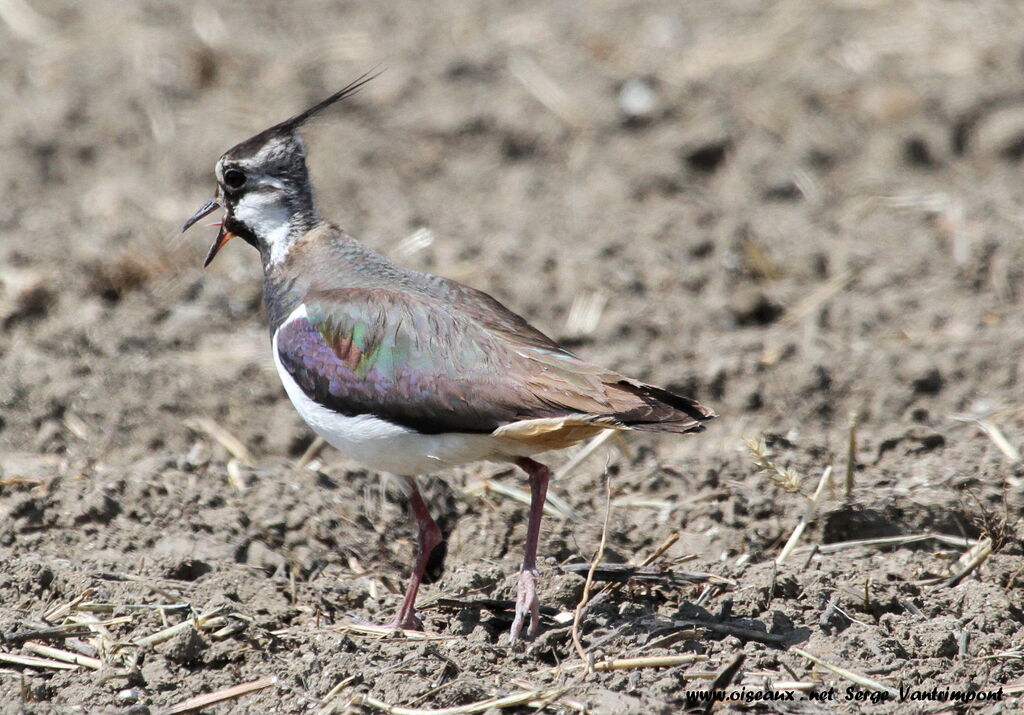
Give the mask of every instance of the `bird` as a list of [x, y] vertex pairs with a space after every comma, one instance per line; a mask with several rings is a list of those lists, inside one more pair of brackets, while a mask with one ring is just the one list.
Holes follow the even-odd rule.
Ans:
[[534, 458], [543, 452], [565, 448], [609, 430], [685, 433], [699, 432], [717, 413], [699, 402], [583, 360], [486, 293], [453, 280], [401, 267], [321, 216], [314, 195], [300, 130], [312, 117], [355, 93], [376, 76], [368, 72], [318, 103], [232, 147], [215, 162], [216, 194], [182, 225], [183, 232], [211, 213], [223, 208], [222, 221], [203, 265], [208, 266], [231, 238], [238, 237], [258, 250], [263, 270], [263, 292], [274, 364], [289, 400], [310, 428], [344, 455], [372, 469], [394, 475], [408, 502], [417, 533], [415, 562], [402, 603], [388, 628], [423, 630], [414, 605], [428, 560], [443, 538], [418, 487], [417, 478], [479, 460], [512, 463], [526, 472], [531, 494], [524, 550], [518, 577], [510, 642], [521, 641], [527, 617], [529, 639], [538, 634], [540, 609], [537, 558], [541, 521], [551, 470]]

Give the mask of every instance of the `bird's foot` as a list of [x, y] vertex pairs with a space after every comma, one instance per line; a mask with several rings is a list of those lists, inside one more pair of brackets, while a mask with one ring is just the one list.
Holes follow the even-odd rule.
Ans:
[[524, 569], [520, 571], [517, 588], [517, 597], [515, 607], [515, 615], [510, 632], [510, 642], [520, 641], [523, 628], [525, 616], [530, 615], [530, 623], [527, 633], [528, 638], [533, 638], [538, 632], [540, 620], [540, 604], [537, 592], [538, 573], [536, 569]]
[[422, 621], [415, 612], [411, 611], [403, 616], [400, 612], [386, 627], [392, 630], [403, 630], [422, 631], [424, 630]]
[[404, 616], [400, 613], [396, 615], [394, 619], [385, 624], [381, 624], [353, 613], [348, 613], [347, 616], [352, 622], [361, 626], [365, 626], [375, 629], [390, 631], [410, 630], [415, 631], [423, 631], [423, 625], [421, 620], [414, 612]]

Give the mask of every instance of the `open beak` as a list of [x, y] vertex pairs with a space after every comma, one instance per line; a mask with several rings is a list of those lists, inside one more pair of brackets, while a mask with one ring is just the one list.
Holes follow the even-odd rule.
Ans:
[[[220, 250], [234, 235], [224, 227], [222, 222], [219, 232], [204, 261], [204, 267], [208, 266]], [[205, 203], [198, 211], [183, 224], [182, 231], [186, 231], [197, 222], [214, 211], [220, 208], [220, 203], [214, 198]]]
[[221, 249], [235, 234], [232, 233], [224, 228], [223, 224], [221, 224], [219, 232], [204, 261], [204, 268], [208, 266], [212, 262], [214, 258]]
[[186, 231], [197, 222], [219, 208], [220, 205], [216, 198], [211, 198], [190, 218], [182, 225], [182, 232]]

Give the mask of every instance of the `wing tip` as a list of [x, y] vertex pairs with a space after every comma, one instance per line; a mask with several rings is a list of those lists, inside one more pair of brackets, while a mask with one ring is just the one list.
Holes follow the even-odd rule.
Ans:
[[719, 416], [715, 410], [702, 404], [694, 399], [682, 396], [654, 386], [642, 384], [632, 386], [638, 396], [644, 401], [645, 405], [614, 415], [627, 427], [634, 430], [682, 433], [700, 432], [705, 430], [704, 423]]

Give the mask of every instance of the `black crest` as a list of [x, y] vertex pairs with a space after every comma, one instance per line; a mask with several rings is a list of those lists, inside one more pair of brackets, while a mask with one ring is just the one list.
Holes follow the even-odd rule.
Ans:
[[343, 88], [316, 104], [294, 116], [267, 129], [234, 147], [226, 154], [234, 156], [242, 156], [255, 153], [269, 141], [275, 138], [294, 135], [297, 130], [310, 119], [332, 105], [355, 94], [366, 84], [380, 75], [383, 70], [377, 71], [371, 70], [356, 79]]

